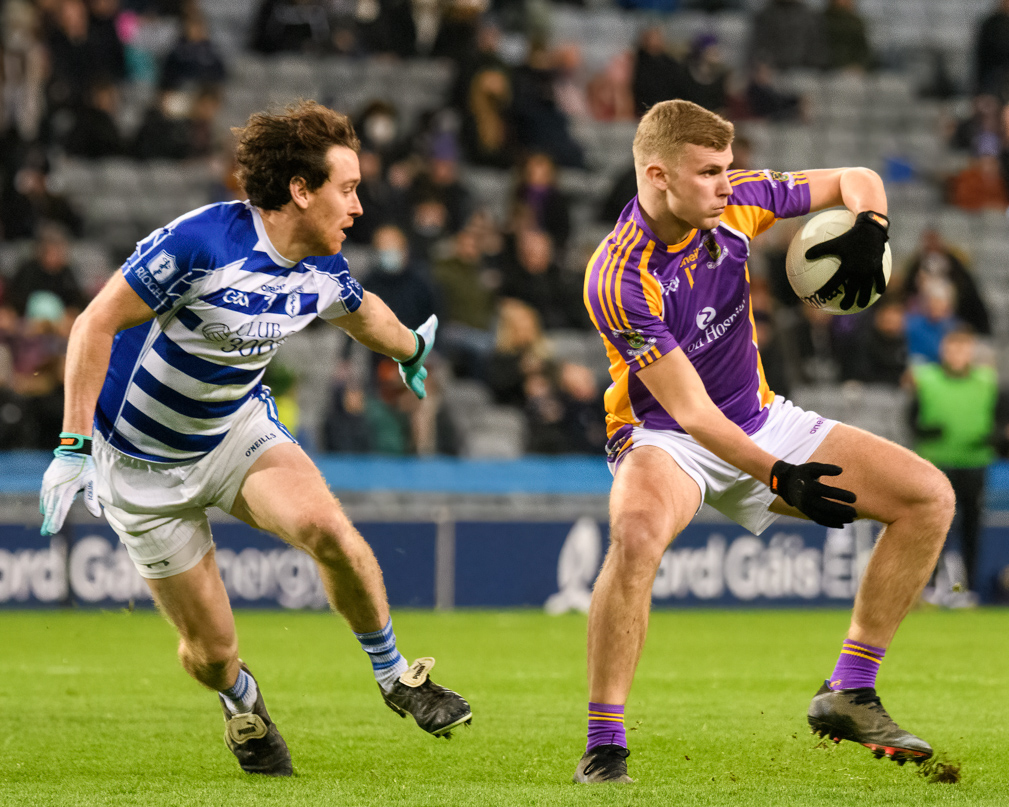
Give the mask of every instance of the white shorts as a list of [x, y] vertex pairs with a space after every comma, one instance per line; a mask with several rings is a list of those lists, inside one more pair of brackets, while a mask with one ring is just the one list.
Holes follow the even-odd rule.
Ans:
[[155, 463], [131, 457], [112, 447], [96, 431], [93, 441], [93, 455], [97, 471], [97, 494], [108, 522], [117, 533], [141, 575], [147, 578], [165, 578], [181, 573], [195, 566], [213, 546], [206, 510], [213, 505], [230, 512], [246, 474], [253, 463], [271, 447], [296, 441], [276, 418], [274, 401], [268, 395], [264, 398], [254, 397], [241, 407], [225, 439], [207, 455], [191, 463]]
[[[701, 500], [758, 536], [779, 516], [768, 509], [776, 497], [766, 484], [741, 471], [704, 448], [691, 436], [682, 432], [633, 428], [629, 451], [642, 446], [654, 446], [662, 449], [673, 458], [683, 471], [695, 481], [701, 491]], [[837, 422], [800, 408], [781, 396], [776, 396], [770, 406], [766, 421], [750, 438], [768, 453], [793, 464], [804, 464]]]

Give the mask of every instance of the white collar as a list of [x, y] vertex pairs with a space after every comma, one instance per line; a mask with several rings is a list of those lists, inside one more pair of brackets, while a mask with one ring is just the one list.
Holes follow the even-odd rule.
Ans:
[[245, 204], [251, 212], [258, 240], [253, 250], [265, 252], [276, 265], [286, 268], [292, 268], [296, 266], [298, 262], [289, 260], [280, 254], [269, 239], [260, 211], [253, 205], [246, 200]]

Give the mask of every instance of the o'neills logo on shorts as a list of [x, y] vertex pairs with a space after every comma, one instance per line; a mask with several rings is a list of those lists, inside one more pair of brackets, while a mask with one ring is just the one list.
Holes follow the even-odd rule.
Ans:
[[251, 447], [245, 452], [245, 456], [249, 457], [264, 444], [276, 438], [277, 437], [276, 433], [271, 432], [255, 441]]
[[818, 430], [824, 423], [824, 418], [818, 418], [814, 425], [809, 432], [810, 435], [815, 434]]

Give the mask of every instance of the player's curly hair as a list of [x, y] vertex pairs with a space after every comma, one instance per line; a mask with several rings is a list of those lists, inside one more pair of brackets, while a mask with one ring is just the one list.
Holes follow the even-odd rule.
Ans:
[[655, 104], [644, 115], [638, 125], [632, 147], [635, 165], [641, 167], [657, 159], [661, 160], [671, 166], [676, 164], [684, 146], [690, 144], [714, 149], [720, 151], [731, 145], [734, 137], [734, 126], [730, 121], [694, 103], [683, 100], [670, 100]]
[[291, 200], [289, 186], [292, 178], [301, 177], [310, 191], [318, 190], [330, 177], [325, 155], [332, 146], [344, 146], [359, 153], [360, 142], [348, 117], [310, 100], [301, 100], [278, 115], [260, 111], [250, 117], [245, 127], [234, 127], [232, 131], [236, 138], [236, 177], [253, 205], [265, 210], [277, 210]]

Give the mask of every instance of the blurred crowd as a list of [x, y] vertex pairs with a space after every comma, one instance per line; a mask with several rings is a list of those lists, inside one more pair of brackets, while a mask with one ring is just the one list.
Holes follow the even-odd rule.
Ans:
[[[745, 70], [730, 68], [714, 33], [671, 42], [661, 16], [642, 30], [635, 47], [590, 70], [577, 42], [552, 42], [536, 4], [512, 0], [259, 0], [243, 48], [255, 53], [393, 60], [420, 57], [448, 60], [455, 76], [444, 103], [410, 120], [386, 98], [376, 98], [351, 111], [362, 142], [360, 197], [365, 213], [347, 234], [371, 262], [351, 269], [412, 328], [436, 312], [441, 320], [428, 400], [419, 403], [404, 391], [392, 362], [358, 357], [350, 348], [333, 357], [333, 384], [316, 447], [336, 452], [459, 453], [458, 429], [441, 404], [447, 384], [463, 378], [483, 385], [492, 403], [523, 412], [526, 452], [599, 452], [605, 443], [602, 397], [606, 376], [557, 350], [557, 334], [593, 334], [580, 295], [585, 256], [573, 242], [572, 200], [557, 181], [559, 170], [592, 168], [575, 133], [577, 120], [632, 121], [652, 104], [672, 97], [689, 99], [736, 120], [805, 121], [807, 99], [781, 89], [778, 76], [794, 69], [867, 72], [879, 66], [855, 0], [768, 0], [752, 16]], [[69, 248], [84, 233], [83, 216], [49, 178], [58, 160], [195, 161], [221, 167], [213, 192], [216, 200], [243, 198], [230, 171], [230, 136], [219, 120], [232, 69], [198, 0], [7, 0], [0, 5], [0, 242], [34, 241], [33, 252], [0, 280], [0, 448], [50, 448], [59, 432], [63, 354], [70, 326], [94, 289], [81, 287]], [[991, 333], [991, 315], [962, 253], [929, 229], [909, 265], [897, 267], [887, 297], [863, 315], [833, 318], [798, 304], [784, 277], [784, 253], [791, 230], [782, 224], [755, 245], [754, 316], [770, 387], [785, 395], [800, 385], [851, 380], [896, 386], [910, 383], [909, 366], [938, 360], [942, 337], [965, 324], [982, 337]], [[1009, 0], [1002, 0], [977, 27], [974, 87], [932, 87], [934, 93], [970, 92], [973, 112], [949, 123], [949, 146], [964, 154], [963, 169], [945, 180], [948, 202], [969, 210], [1009, 206]], [[461, 178], [468, 166], [508, 173], [505, 216], [498, 219]], [[297, 377], [278, 364], [269, 380], [291, 424], [297, 422]], [[635, 192], [633, 171], [617, 176], [597, 215], [610, 223]], [[146, 87], [147, 109], [124, 123], [122, 97]], [[668, 12], [682, 5], [672, 0], [620, 0], [621, 7]], [[693, 0], [688, 7], [714, 14], [740, 5], [729, 0]], [[750, 167], [747, 142], [736, 143], [737, 167]]]

